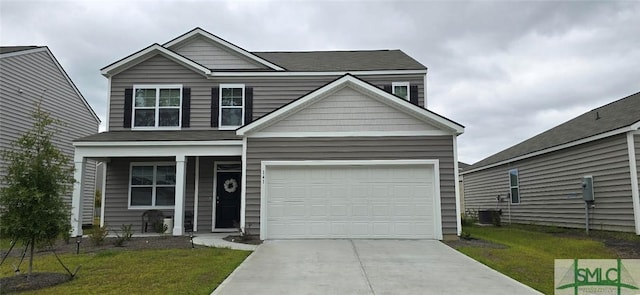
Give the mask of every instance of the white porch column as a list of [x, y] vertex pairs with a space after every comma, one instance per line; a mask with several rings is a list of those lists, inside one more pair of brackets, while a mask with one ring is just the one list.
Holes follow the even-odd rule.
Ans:
[[73, 186], [71, 215], [71, 219], [72, 231], [71, 235], [74, 236], [82, 235], [82, 213], [83, 201], [84, 179], [83, 180], [85, 165], [86, 167], [86, 158], [80, 156], [74, 158], [74, 163], [75, 167], [74, 176], [75, 182]]
[[185, 155], [176, 155], [176, 175], [175, 196], [174, 219], [173, 236], [180, 236], [184, 234], [184, 220], [185, 198], [186, 178]]

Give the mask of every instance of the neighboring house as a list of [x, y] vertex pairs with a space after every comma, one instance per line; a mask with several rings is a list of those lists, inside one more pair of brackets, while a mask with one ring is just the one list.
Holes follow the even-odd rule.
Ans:
[[[301, 52], [250, 52], [197, 28], [162, 45], [153, 44], [100, 70], [109, 82], [109, 100], [108, 131], [75, 140], [77, 172], [83, 170], [83, 159], [104, 159], [106, 169], [102, 207], [103, 223], [112, 228], [131, 223], [135, 231], [143, 231], [141, 217], [148, 210], [161, 210], [165, 216], [173, 216], [173, 235], [184, 235], [186, 218], [197, 232], [240, 231], [266, 239], [287, 238], [425, 238], [440, 239], [456, 236], [460, 231], [458, 215], [456, 137], [464, 131], [462, 126], [424, 108], [426, 68], [400, 50]], [[73, 202], [80, 202], [78, 185]], [[81, 228], [74, 223], [75, 234]]]
[[[515, 223], [527, 223], [577, 228], [585, 228], [585, 204], [583, 200], [582, 178], [589, 175], [593, 179], [594, 207], [589, 209], [589, 222], [592, 229], [634, 232], [640, 234], [639, 168], [640, 164], [640, 92], [590, 111], [516, 145], [480, 161], [465, 169], [463, 173], [466, 210], [492, 209], [497, 207], [503, 209], [503, 220], [510, 220]], [[498, 195], [502, 201], [498, 203]]]
[[460, 213], [464, 214], [466, 209], [464, 201], [464, 178], [462, 174], [462, 172], [470, 166], [471, 165], [463, 162], [458, 162], [459, 179], [458, 180], [459, 185], [458, 186], [458, 192], [460, 200]]
[[[54, 142], [72, 161], [74, 152], [72, 141], [77, 138], [97, 133], [100, 120], [48, 48], [44, 46], [1, 46], [0, 51], [0, 149], [5, 150], [23, 134], [32, 128], [33, 120], [32, 115], [37, 103], [41, 101], [41, 108], [49, 113], [55, 118], [61, 120], [64, 124], [54, 138]], [[82, 218], [77, 221], [83, 224], [93, 224], [93, 202], [95, 170], [95, 163], [91, 160], [85, 169], [84, 180], [85, 184], [82, 195], [85, 200], [81, 209]], [[0, 158], [0, 177], [5, 178], [7, 164]], [[71, 205], [71, 193], [64, 199]]]

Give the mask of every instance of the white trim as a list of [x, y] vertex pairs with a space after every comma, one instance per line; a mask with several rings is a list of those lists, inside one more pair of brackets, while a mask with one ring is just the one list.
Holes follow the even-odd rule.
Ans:
[[205, 76], [211, 74], [211, 70], [183, 56], [163, 47], [158, 44], [152, 44], [152, 45], [138, 52], [116, 62], [102, 69], [101, 70], [101, 74], [106, 77], [115, 75], [145, 60], [158, 54], [160, 54], [201, 74]]
[[106, 114], [105, 123], [105, 131], [109, 131], [110, 117], [111, 96], [112, 78], [110, 77], [108, 77], [107, 100], [106, 98], [107, 104]]
[[239, 54], [256, 62], [278, 71], [284, 71], [284, 69], [279, 66], [257, 56], [235, 45], [212, 34], [200, 28], [197, 28], [179, 37], [168, 42], [163, 45], [165, 47], [171, 47], [175, 45], [191, 38], [197, 35], [199, 35], [209, 39], [209, 40], [214, 42], [227, 48], [234, 52]]
[[461, 213], [462, 212], [461, 207], [460, 184], [458, 156], [457, 143], [457, 136], [452, 136], [453, 148], [454, 175], [454, 179], [455, 183], [454, 186], [455, 192], [456, 212], [456, 216], [457, 236], [461, 236], [462, 232]]
[[638, 175], [636, 153], [635, 148], [634, 135], [637, 131], [633, 132], [627, 132], [627, 142], [629, 159], [632, 201], [635, 220], [635, 231], [637, 235], [640, 235], [640, 186], [638, 182]]
[[407, 94], [406, 99], [408, 101], [410, 101], [410, 83], [408, 82], [392, 82], [392, 93], [397, 96], [395, 92], [395, 87], [406, 87]]
[[[217, 192], [217, 184], [219, 180], [218, 177], [218, 172], [241, 172], [241, 178], [244, 173], [241, 166], [241, 170], [232, 170], [218, 171], [218, 166], [226, 164], [243, 164], [238, 161], [215, 161], [214, 163], [213, 172], [214, 176], [213, 187], [212, 212], [212, 232], [225, 230], [234, 228], [216, 228]], [[242, 225], [242, 198], [240, 201], [240, 222]], [[244, 188], [245, 179], [241, 179], [241, 190], [243, 186]], [[244, 191], [240, 191], [240, 196], [241, 198]]]
[[218, 141], [112, 141], [102, 142], [98, 141], [76, 142], [72, 143], [76, 147], [125, 147], [148, 146], [242, 146], [242, 140], [220, 140]]
[[83, 234], [82, 225], [82, 214], [84, 194], [84, 188], [85, 182], [84, 177], [87, 160], [86, 158], [80, 157], [74, 154], [74, 177], [75, 181], [73, 184], [73, 188], [71, 204], [71, 213], [70, 220], [72, 227], [72, 236], [78, 236]]
[[427, 99], [427, 75], [426, 72], [423, 78], [424, 82], [423, 81], [424, 97], [424, 108], [426, 109], [428, 108]]
[[325, 71], [327, 72], [319, 71], [297, 72], [293, 71], [273, 72], [245, 72], [247, 71], [240, 72], [224, 72], [220, 71], [212, 72], [207, 77], [211, 79], [222, 77], [273, 77], [275, 76], [280, 77], [285, 76], [289, 77], [310, 76], [341, 76], [346, 74], [350, 74], [358, 76], [377, 75], [406, 75], [417, 74], [422, 75], [426, 74], [426, 70], [374, 70], [370, 71]]
[[408, 160], [312, 160], [290, 161], [261, 161], [260, 202], [260, 239], [264, 239], [268, 236], [267, 227], [267, 190], [266, 186], [267, 170], [269, 166], [338, 166], [361, 165], [373, 166], [390, 165], [429, 165], [433, 166], [434, 184], [433, 208], [434, 224], [434, 239], [443, 240], [442, 225], [441, 206], [439, 160], [413, 160]]
[[194, 191], [194, 198], [193, 227], [192, 231], [197, 233], [198, 217], [199, 195], [199, 186], [200, 164], [200, 158], [199, 156], [195, 156], [195, 160]]
[[[246, 103], [245, 94], [246, 96], [245, 89], [245, 84], [219, 84], [218, 111], [218, 130], [234, 130], [243, 125], [244, 125], [245, 109]], [[242, 107], [234, 106], [222, 106], [222, 102], [223, 88], [237, 89], [238, 88], [242, 89]], [[241, 125], [222, 125], [222, 111], [223, 107], [227, 109], [241, 109]]]
[[102, 176], [102, 184], [101, 188], [102, 192], [101, 201], [101, 210], [100, 223], [100, 227], [104, 227], [105, 223], [105, 219], [106, 195], [106, 191], [107, 171], [107, 165], [108, 165], [107, 161], [103, 161], [102, 164], [102, 171], [103, 169]]
[[247, 155], [247, 149], [248, 141], [247, 137], [243, 137], [243, 140], [241, 162], [242, 167], [241, 170], [242, 174], [241, 189], [240, 215], [240, 229], [242, 233], [247, 233], [245, 232], [246, 222], [246, 185]]
[[638, 123], [636, 124], [596, 135], [581, 139], [575, 141], [533, 152], [523, 155], [505, 160], [499, 162], [476, 168], [471, 170], [465, 171], [461, 174], [466, 174], [483, 170], [514, 162], [533, 157], [552, 152], [564, 149], [586, 143], [598, 140], [612, 136], [636, 130]]
[[465, 130], [462, 126], [435, 114], [421, 107], [397, 99], [395, 95], [386, 92], [351, 75], [346, 75], [283, 107], [261, 118], [238, 129], [235, 134], [243, 136], [258, 132], [285, 117], [289, 114], [303, 108], [312, 103], [329, 95], [335, 91], [344, 87], [351, 87], [357, 90], [365, 92], [373, 98], [379, 99], [390, 105], [410, 114], [421, 120], [456, 134], [461, 134]]
[[421, 131], [347, 131], [317, 132], [260, 132], [246, 136], [254, 138], [264, 138], [285, 137], [289, 138], [308, 137], [386, 137], [417, 136], [449, 136], [453, 133], [440, 130], [425, 130]]
[[[182, 114], [183, 92], [183, 84], [134, 84], [132, 92], [131, 113], [131, 130], [180, 130], [182, 126]], [[150, 109], [153, 107], [136, 107], [135, 103], [136, 93], [136, 89], [155, 89], [156, 93], [154, 109], [154, 126], [135, 126], [135, 113], [136, 109]], [[178, 89], [180, 101], [178, 106], [164, 107], [160, 106], [160, 91], [163, 89]], [[160, 109], [178, 109], [179, 112], [178, 117], [179, 121], [177, 126], [159, 126], [160, 116]]]
[[143, 146], [118, 147], [102, 146], [92, 146], [80, 147], [76, 146], [75, 150], [75, 154], [79, 156], [90, 158], [121, 157], [175, 157], [176, 155], [199, 156], [241, 156], [242, 148], [240, 145], [228, 146], [218, 146], [214, 145], [206, 146], [184, 146], [180, 145], [168, 146], [154, 146], [150, 144]]
[[[128, 184], [128, 205], [127, 210], [143, 210], [156, 209], [160, 210], [167, 209], [175, 209], [175, 202], [173, 206], [159, 206], [155, 205], [156, 199], [156, 193], [157, 181], [156, 176], [157, 166], [172, 166], [177, 168], [177, 162], [155, 161], [151, 161], [147, 162], [129, 162]], [[153, 182], [151, 186], [152, 188], [152, 205], [140, 206], [131, 206], [131, 195], [132, 183], [131, 185], [132, 170], [134, 166], [153, 166]], [[176, 169], [176, 184], [173, 185], [175, 191], [177, 194], [177, 182], [178, 174]], [[160, 187], [172, 187], [169, 185], [164, 185]], [[178, 201], [174, 199], [174, 202]]]
[[42, 46], [37, 48], [18, 51], [8, 53], [0, 54], [0, 58], [6, 58], [14, 56], [22, 55], [27, 54], [41, 52], [43, 51], [47, 53], [61, 74], [69, 84], [73, 90], [80, 99], [99, 125], [101, 121], [99, 117], [79, 90], [61, 65], [47, 46]]

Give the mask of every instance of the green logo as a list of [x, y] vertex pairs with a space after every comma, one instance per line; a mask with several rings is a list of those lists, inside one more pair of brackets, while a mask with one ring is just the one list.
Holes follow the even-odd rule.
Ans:
[[[581, 294], [616, 294], [620, 295], [625, 294], [624, 291], [637, 290], [639, 289], [634, 279], [633, 273], [636, 277], [640, 276], [640, 260], [602, 259], [595, 259], [583, 260], [575, 259], [573, 260], [555, 260], [555, 266], [556, 282], [555, 284], [556, 294], [568, 294], [573, 289], [572, 294], [576, 295]], [[637, 294], [635, 292], [627, 294]]]

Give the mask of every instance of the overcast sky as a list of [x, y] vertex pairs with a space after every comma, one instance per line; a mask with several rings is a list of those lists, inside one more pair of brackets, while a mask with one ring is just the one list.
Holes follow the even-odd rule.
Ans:
[[164, 43], [196, 27], [200, 27], [249, 51], [342, 50], [371, 49], [401, 49], [429, 68], [427, 78], [428, 108], [465, 126], [465, 133], [459, 137], [459, 160], [473, 163], [594, 108], [640, 91], [640, 2], [492, 2], [354, 1], [93, 1], [60, 1], [0, 0], [0, 45], [45, 45], [49, 47], [104, 123], [107, 103], [107, 79], [100, 75], [99, 69], [153, 43]]

